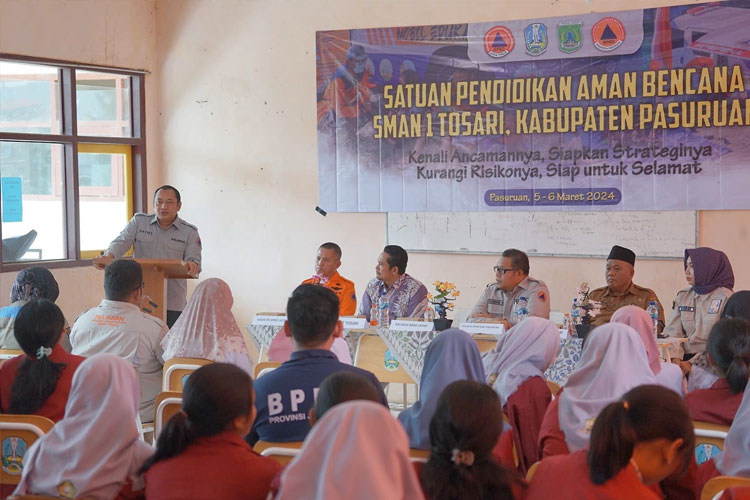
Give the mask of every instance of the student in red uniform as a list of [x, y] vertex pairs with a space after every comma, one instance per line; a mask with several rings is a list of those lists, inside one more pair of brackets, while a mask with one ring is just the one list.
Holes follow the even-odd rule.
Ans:
[[150, 500], [256, 500], [264, 500], [269, 492], [270, 483], [281, 466], [274, 460], [259, 455], [242, 439], [250, 430], [256, 415], [252, 380], [246, 372], [232, 364], [216, 363], [201, 367], [189, 377], [184, 388], [182, 410], [171, 418], [158, 437], [156, 454], [142, 467], [146, 481], [146, 497]]
[[466, 380], [461, 380], [452, 383], [445, 388], [440, 397], [429, 427], [431, 453], [428, 460], [421, 469], [420, 478], [425, 496], [431, 500], [494, 500], [513, 499], [513, 480], [509, 471], [496, 462], [492, 454], [493, 445], [499, 437], [502, 427], [502, 412], [497, 394], [484, 383]]
[[725, 318], [716, 323], [711, 330], [707, 345], [707, 350], [709, 362], [714, 364], [724, 377], [718, 379], [709, 389], [698, 389], [691, 392], [686, 396], [685, 400], [693, 420], [715, 423], [722, 425], [731, 425], [742, 400], [744, 391], [748, 381], [748, 375], [750, 368], [750, 322], [739, 318]]
[[65, 319], [61, 310], [55, 303], [47, 299], [41, 299], [24, 304], [15, 319], [15, 336], [25, 354], [9, 360], [0, 367], [0, 412], [15, 414], [33, 414], [46, 417], [56, 422], [63, 418], [74, 372], [86, 358], [69, 354], [59, 344], [65, 329]]
[[658, 385], [644, 385], [631, 390], [619, 401], [607, 405], [597, 417], [592, 429], [589, 449], [543, 459], [538, 467], [529, 487], [525, 500], [609, 500], [634, 499], [645, 500], [662, 498], [650, 486], [681, 470], [685, 470], [692, 456], [695, 439], [692, 424], [685, 404], [675, 392]]
[[510, 457], [502, 457], [500, 462], [513, 466], [512, 445], [516, 448], [519, 461], [518, 468], [524, 476], [528, 468], [541, 458], [538, 445], [539, 431], [546, 409], [551, 400], [551, 393], [542, 374], [556, 358], [560, 343], [559, 331], [553, 322], [543, 318], [529, 317], [512, 328], [498, 340], [496, 347], [483, 358], [483, 364], [489, 380], [500, 397], [501, 404], [510, 422], [512, 429], [503, 434], [502, 443], [498, 445], [499, 449], [510, 449]]
[[745, 389], [741, 404], [737, 412], [726, 438], [723, 452], [717, 456], [705, 462], [698, 467], [696, 486], [696, 497], [699, 496], [706, 482], [716, 476], [736, 476], [750, 478], [750, 383]]

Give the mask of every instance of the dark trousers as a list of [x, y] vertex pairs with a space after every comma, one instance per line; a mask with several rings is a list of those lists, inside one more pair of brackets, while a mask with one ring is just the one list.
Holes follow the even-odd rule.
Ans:
[[171, 328], [175, 323], [183, 311], [179, 311], [167, 310], [167, 320], [166, 322], [168, 327]]

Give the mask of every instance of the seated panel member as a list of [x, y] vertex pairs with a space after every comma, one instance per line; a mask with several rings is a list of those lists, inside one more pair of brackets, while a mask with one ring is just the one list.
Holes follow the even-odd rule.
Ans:
[[97, 306], [81, 314], [74, 323], [70, 335], [72, 354], [87, 357], [100, 353], [109, 353], [125, 359], [135, 367], [140, 382], [140, 415], [142, 422], [152, 422], [154, 418], [154, 400], [161, 390], [163, 362], [163, 353], [161, 342], [168, 330], [165, 324], [162, 320], [141, 311], [139, 307], [143, 295], [142, 286], [142, 268], [136, 261], [121, 259], [113, 262], [105, 268], [104, 277], [105, 299]]
[[318, 284], [330, 289], [337, 295], [340, 304], [339, 311], [339, 316], [350, 316], [356, 313], [356, 301], [355, 283], [341, 276], [337, 271], [341, 264], [342, 250], [336, 243], [330, 242], [326, 242], [319, 247], [317, 254], [315, 268], [315, 274], [310, 278], [302, 282], [302, 284]]
[[310, 430], [309, 413], [315, 402], [315, 396], [321, 383], [331, 374], [344, 371], [358, 373], [370, 381], [377, 392], [379, 401], [387, 406], [387, 399], [376, 376], [370, 372], [339, 362], [335, 355], [330, 349], [335, 339], [341, 337], [343, 328], [338, 318], [339, 303], [335, 294], [324, 287], [304, 283], [296, 288], [287, 302], [287, 319], [283, 328], [285, 334], [291, 337], [295, 349], [290, 359], [271, 372], [255, 381], [257, 418], [246, 440], [252, 445], [259, 440], [278, 442], [302, 441]]
[[470, 318], [490, 318], [499, 320], [505, 324], [506, 329], [517, 323], [517, 319], [511, 319], [511, 312], [515, 300], [521, 297], [526, 297], [528, 302], [529, 316], [534, 316], [549, 319], [550, 308], [549, 297], [549, 291], [545, 283], [529, 276], [530, 265], [527, 254], [517, 249], [508, 249], [503, 252], [495, 267], [494, 265], [496, 282], [488, 285], [470, 314]]
[[423, 284], [406, 273], [408, 254], [402, 247], [395, 245], [387, 245], [379, 256], [375, 270], [377, 276], [369, 282], [361, 302], [359, 314], [364, 315], [370, 320], [370, 311], [373, 304], [377, 304], [379, 298], [385, 290], [389, 305], [389, 319], [396, 319], [402, 317], [421, 317], [427, 305], [427, 289]]
[[636, 285], [633, 280], [636, 255], [632, 250], [615, 245], [611, 250], [607, 259], [605, 275], [607, 286], [595, 289], [589, 293], [589, 300], [601, 302], [601, 312], [592, 320], [591, 324], [597, 326], [608, 323], [612, 315], [618, 308], [628, 305], [634, 305], [647, 310], [650, 301], [655, 301], [659, 309], [659, 323], [663, 328], [664, 322], [664, 310], [656, 294], [653, 290]]

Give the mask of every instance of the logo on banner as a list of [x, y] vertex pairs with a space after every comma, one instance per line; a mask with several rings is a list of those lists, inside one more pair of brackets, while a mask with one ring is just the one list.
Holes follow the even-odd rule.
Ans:
[[617, 19], [613, 17], [606, 17], [597, 22], [593, 27], [591, 34], [594, 44], [599, 50], [606, 51], [612, 51], [621, 45], [625, 39], [625, 29], [622, 23]]
[[546, 49], [548, 45], [548, 34], [546, 25], [539, 23], [533, 23], [524, 28], [524, 35], [526, 46], [526, 51], [529, 55], [536, 56], [542, 54]]
[[484, 44], [485, 50], [489, 56], [496, 58], [500, 58], [505, 56], [513, 50], [515, 43], [514, 38], [510, 30], [503, 26], [495, 26], [486, 32], [484, 39]]
[[558, 34], [559, 48], [561, 52], [569, 53], [574, 53], [582, 47], [582, 21], [575, 21], [577, 22], [562, 23], [557, 26]]

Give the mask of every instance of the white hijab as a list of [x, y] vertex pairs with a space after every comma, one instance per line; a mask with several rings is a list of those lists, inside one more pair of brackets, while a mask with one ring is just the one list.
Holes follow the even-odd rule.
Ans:
[[581, 356], [580, 362], [571, 374], [559, 399], [558, 419], [569, 449], [572, 453], [588, 446], [593, 421], [607, 404], [617, 401], [629, 390], [640, 385], [657, 383], [649, 364], [645, 347], [638, 333], [631, 327], [618, 323], [610, 323], [595, 328], [587, 338]]
[[226, 362], [234, 364], [252, 375], [253, 368], [243, 336], [231, 311], [233, 297], [230, 288], [222, 279], [210, 278], [199, 283], [193, 293], [189, 302], [177, 321], [161, 341], [165, 361], [176, 357], [203, 358], [218, 362]]
[[136, 425], [140, 394], [137, 375], [132, 365], [119, 357], [108, 354], [97, 354], [84, 361], [75, 372], [63, 419], [32, 445], [24, 459], [23, 476], [13, 494], [31, 493], [57, 496], [64, 492], [71, 492], [70, 498], [86, 498], [92, 500], [113, 500], [129, 478], [134, 479], [133, 487], [136, 491], [144, 486], [141, 477], [136, 478], [137, 471], [153, 452], [153, 447], [141, 441]]
[[531, 378], [537, 376], [543, 377], [543, 373], [556, 358], [560, 344], [559, 330], [552, 321], [542, 318], [530, 317], [511, 328], [507, 333], [501, 335], [494, 349], [485, 355], [483, 362], [485, 373], [489, 376], [498, 374], [493, 387], [500, 397], [503, 406], [522, 383]]
[[715, 459], [715, 464], [721, 475], [730, 476], [750, 477], [750, 384], [747, 384], [742, 400], [726, 438], [723, 452]]
[[383, 500], [424, 500], [420, 484], [410, 460], [408, 439], [402, 427], [384, 405], [370, 401], [359, 400], [342, 403], [332, 408], [315, 425], [306, 438], [300, 453], [285, 470], [281, 478], [281, 485], [276, 500]]

